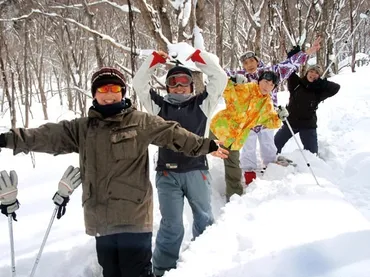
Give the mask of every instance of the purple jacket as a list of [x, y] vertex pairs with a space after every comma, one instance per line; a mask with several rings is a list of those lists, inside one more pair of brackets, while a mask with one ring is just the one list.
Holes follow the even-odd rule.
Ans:
[[[257, 82], [259, 77], [262, 72], [267, 70], [276, 72], [279, 76], [280, 80], [280, 83], [288, 79], [290, 75], [298, 70], [298, 68], [308, 60], [308, 56], [305, 52], [301, 51], [291, 57], [277, 64], [270, 66], [266, 66], [260, 61], [257, 68], [257, 71], [253, 73], [247, 73], [244, 69], [240, 70], [226, 70], [227, 76], [235, 76], [235, 74], [242, 74], [247, 78], [249, 82]], [[276, 108], [278, 104], [277, 98], [278, 86], [271, 93], [271, 97], [274, 105]], [[251, 129], [258, 133], [264, 126], [259, 125]]]

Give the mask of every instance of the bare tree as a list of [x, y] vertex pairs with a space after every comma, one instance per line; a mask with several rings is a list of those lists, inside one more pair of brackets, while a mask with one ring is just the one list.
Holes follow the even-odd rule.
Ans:
[[[358, 15], [360, 11], [368, 9], [368, 1], [362, 0], [285, 0], [281, 1], [269, 0], [256, 1], [250, 0], [228, 0], [224, 1], [192, 0], [175, 1], [165, 0], [127, 0], [103, 1], [39, 0], [37, 1], [0, 1], [1, 45], [2, 70], [0, 74], [0, 87], [4, 93], [0, 102], [2, 108], [15, 111], [13, 101], [18, 101], [24, 115], [24, 125], [28, 126], [34, 104], [38, 101], [45, 106], [44, 113], [47, 119], [47, 99], [58, 96], [60, 104], [83, 116], [86, 114], [91, 99], [90, 86], [90, 76], [97, 66], [119, 66], [125, 73], [129, 83], [137, 67], [137, 58], [143, 49], [156, 49], [167, 50], [168, 45], [183, 41], [216, 53], [222, 66], [235, 68], [239, 66], [238, 57], [246, 49], [255, 51], [266, 63], [279, 61], [286, 58], [286, 52], [291, 46], [290, 40], [284, 30], [276, 9], [271, 6], [276, 3], [291, 38], [305, 50], [318, 33], [324, 38], [320, 52], [316, 55], [317, 61], [326, 67], [336, 57], [330, 72], [336, 73], [340, 69], [336, 64], [352, 56], [351, 67], [355, 66], [355, 54], [359, 52], [369, 53], [369, 21], [363, 21], [363, 25], [357, 29], [352, 40], [347, 43], [348, 37], [360, 21]], [[198, 92], [202, 90], [203, 82], [200, 74], [195, 73]], [[196, 43], [194, 34], [201, 34], [204, 42], [202, 46]], [[129, 94], [135, 103], [135, 94]]]
[[10, 112], [11, 127], [14, 128], [16, 127], [16, 116], [15, 104], [14, 94], [13, 96], [10, 94], [8, 77], [6, 73], [7, 72], [12, 71], [7, 68], [6, 59], [2, 56], [7, 55], [8, 55], [6, 42], [3, 37], [1, 32], [0, 33], [0, 64], [1, 77], [4, 85], [3, 88], [8, 104]]
[[236, 68], [238, 63], [238, 54], [236, 50], [237, 50], [237, 27], [238, 9], [238, 5], [239, 1], [237, 0], [234, 1], [233, 12], [231, 16], [230, 29], [230, 38], [231, 56], [230, 67], [232, 68]]
[[223, 8], [223, 1], [219, 0], [215, 0], [215, 11], [216, 31], [216, 42], [215, 40], [216, 46], [216, 54], [220, 59], [220, 64], [223, 65], [223, 16], [222, 12]]

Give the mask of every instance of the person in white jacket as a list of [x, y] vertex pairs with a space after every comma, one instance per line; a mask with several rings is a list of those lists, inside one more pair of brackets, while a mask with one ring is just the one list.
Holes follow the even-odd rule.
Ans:
[[[153, 258], [153, 267], [155, 276], [161, 276], [170, 269], [175, 268], [184, 234], [183, 218], [184, 198], [186, 196], [193, 213], [193, 238], [198, 236], [214, 221], [211, 204], [211, 197], [210, 178], [206, 156], [195, 157], [189, 157], [170, 149], [160, 148], [156, 169], [156, 184], [162, 218], [156, 240]], [[159, 65], [164, 64], [169, 57], [164, 51], [153, 52], [145, 61], [137, 72], [133, 80], [133, 87], [146, 110], [150, 113], [160, 116], [166, 120], [177, 121], [186, 129], [200, 136], [207, 136], [209, 129], [209, 120], [217, 105], [227, 84], [227, 75], [218, 63], [218, 58], [212, 54], [205, 51], [196, 50], [188, 59], [192, 60], [200, 70], [208, 76], [208, 82], [204, 91], [200, 93], [195, 93], [192, 73], [188, 68], [176, 65], [167, 72], [166, 79], [166, 86], [167, 94], [163, 97], [150, 87], [151, 76]]]

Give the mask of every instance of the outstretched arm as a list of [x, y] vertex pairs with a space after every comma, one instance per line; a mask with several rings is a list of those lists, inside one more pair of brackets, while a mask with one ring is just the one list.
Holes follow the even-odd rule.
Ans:
[[62, 121], [58, 123], [48, 123], [36, 128], [32, 128], [28, 129], [24, 128], [20, 128], [14, 129], [7, 133], [0, 134], [1, 140], [6, 144], [2, 147], [13, 149], [14, 156], [15, 155], [22, 152], [27, 154], [30, 151], [32, 151], [53, 154], [61, 154], [74, 152], [78, 153], [79, 149], [78, 128], [78, 119], [70, 121]]
[[182, 152], [189, 156], [197, 156], [204, 155], [210, 153], [217, 157], [223, 158], [227, 158], [228, 151], [218, 146], [218, 142], [207, 138], [200, 137], [188, 131], [180, 126], [177, 122], [171, 121], [166, 121], [159, 117], [153, 117], [150, 124], [151, 130], [149, 137], [151, 143], [160, 147], [165, 147], [174, 151], [178, 152]]
[[314, 42], [312, 46], [304, 52], [303, 51], [299, 51], [299, 52], [289, 57], [284, 61], [272, 66], [271, 69], [272, 70], [279, 74], [280, 79], [280, 83], [281, 82], [289, 78], [289, 77], [292, 73], [297, 71], [301, 65], [307, 62], [309, 55], [311, 55], [317, 52], [320, 48], [321, 37], [318, 37]]

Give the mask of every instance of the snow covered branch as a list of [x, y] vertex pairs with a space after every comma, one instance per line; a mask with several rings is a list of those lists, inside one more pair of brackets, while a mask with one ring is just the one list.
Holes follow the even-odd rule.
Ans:
[[[123, 45], [117, 42], [116, 41], [115, 39], [108, 35], [103, 34], [86, 26], [86, 25], [80, 23], [73, 19], [64, 17], [58, 14], [54, 13], [48, 13], [38, 10], [39, 9], [35, 9], [30, 12], [31, 13], [16, 18], [4, 19], [0, 19], [0, 22], [4, 22], [15, 21], [24, 20], [30, 18], [31, 18], [32, 15], [37, 14], [45, 16], [50, 17], [58, 18], [66, 22], [68, 22], [77, 26], [88, 32], [96, 35], [100, 37], [103, 41], [107, 41], [115, 47], [122, 50], [127, 53], [131, 53], [131, 48]], [[135, 54], [139, 55], [140, 51], [138, 48]]]
[[[110, 5], [115, 8], [119, 9], [123, 12], [129, 13], [128, 5], [120, 5], [112, 1], [105, 0], [101, 0], [95, 2], [87, 3], [88, 6], [94, 6], [102, 4], [106, 4]], [[72, 9], [79, 9], [84, 7], [84, 5], [82, 4], [75, 4], [71, 5], [64, 5], [50, 6], [50, 8], [57, 9], [67, 9], [65, 8]], [[140, 10], [134, 7], [132, 7], [132, 11], [140, 13]]]

